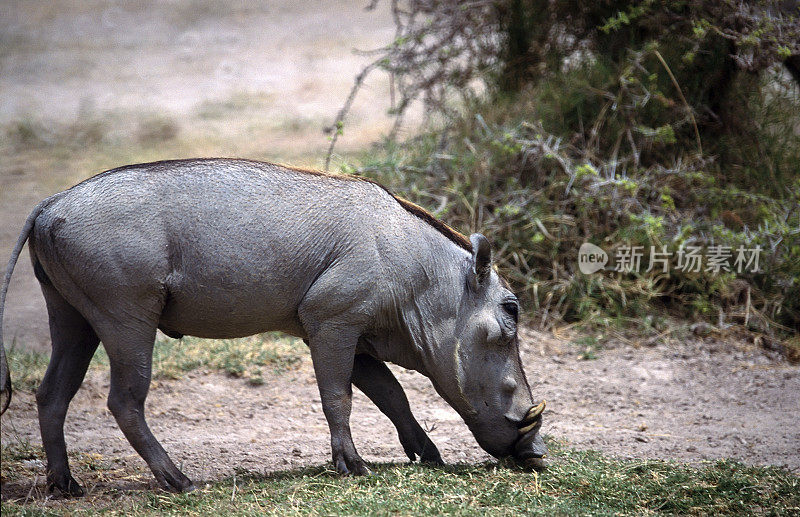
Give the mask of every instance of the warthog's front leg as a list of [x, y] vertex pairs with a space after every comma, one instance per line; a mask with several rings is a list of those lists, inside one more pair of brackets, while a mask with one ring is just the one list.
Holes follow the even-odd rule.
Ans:
[[340, 329], [332, 328], [319, 331], [309, 338], [309, 346], [321, 398], [322, 407], [330, 429], [333, 464], [340, 474], [370, 475], [370, 470], [355, 449], [349, 424], [352, 402], [351, 380], [356, 344], [358, 336], [342, 333]]
[[416, 420], [411, 412], [407, 398], [402, 387], [386, 364], [366, 354], [358, 354], [355, 358], [352, 379], [352, 383], [358, 388], [390, 419], [397, 429], [401, 444], [407, 456], [413, 462], [418, 456], [421, 462], [443, 464], [439, 451]]

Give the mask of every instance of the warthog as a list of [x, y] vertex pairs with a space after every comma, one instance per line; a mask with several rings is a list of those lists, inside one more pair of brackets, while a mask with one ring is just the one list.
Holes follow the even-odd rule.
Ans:
[[[157, 328], [172, 337], [234, 338], [276, 330], [304, 339], [309, 346], [324, 413], [330, 428], [333, 462], [338, 473], [366, 474], [370, 472], [354, 445], [350, 432], [351, 384], [362, 390], [395, 425], [408, 458], [441, 463], [439, 452], [412, 415], [405, 394], [384, 360], [429, 376], [437, 392], [462, 416], [482, 448], [497, 457], [511, 456], [539, 467], [546, 450], [539, 432], [545, 403], [535, 405], [520, 361], [517, 336], [518, 300], [492, 267], [490, 245], [479, 233], [467, 239], [416, 205], [394, 196], [375, 182], [243, 160], [199, 159], [131, 165], [104, 172], [41, 202], [29, 216], [10, 259], [0, 295], [0, 323], [10, 276], [27, 239], [35, 273], [46, 301], [52, 341], [51, 361], [36, 396], [42, 440], [47, 456], [47, 483], [65, 494], [80, 495], [83, 490], [70, 474], [62, 429], [68, 407], [101, 340], [110, 360], [111, 378], [108, 406], [130, 444], [144, 459], [163, 488], [175, 491], [191, 490], [194, 484], [177, 468], [148, 428], [143, 411], [151, 377], [152, 353]], [[1, 384], [6, 408], [12, 392], [0, 327]]]

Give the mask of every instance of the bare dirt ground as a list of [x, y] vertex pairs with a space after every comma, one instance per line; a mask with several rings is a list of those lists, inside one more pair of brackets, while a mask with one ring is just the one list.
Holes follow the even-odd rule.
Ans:
[[[28, 0], [0, 5], [0, 125], [86, 126], [99, 119], [105, 132], [99, 143], [17, 147], [3, 140], [0, 167], [0, 256], [4, 262], [30, 209], [42, 198], [98, 171], [134, 160], [210, 156], [240, 156], [320, 167], [328, 141], [320, 129], [331, 121], [366, 58], [354, 55], [351, 48], [371, 49], [390, 41], [394, 32], [388, 12], [365, 13], [366, 1], [225, 3], [177, 0], [166, 2], [43, 2]], [[800, 470], [800, 371], [737, 339], [671, 341], [642, 349], [628, 343], [600, 352], [597, 360], [581, 361], [570, 339], [529, 331], [523, 337], [523, 360], [536, 397], [548, 399], [545, 432], [572, 445], [626, 457], [698, 461], [729, 456], [749, 463], [783, 465]], [[195, 372], [180, 380], [155, 382], [147, 405], [151, 427], [175, 460], [195, 480], [219, 479], [239, 468], [261, 471], [320, 464], [329, 460], [329, 437], [308, 358], [296, 370], [267, 376], [265, 385], [255, 387], [217, 373]], [[122, 436], [105, 406], [108, 372], [92, 371], [73, 403], [67, 422], [67, 440], [71, 450], [99, 454], [121, 468], [115, 482], [150, 483], [150, 473]], [[395, 368], [419, 420], [432, 429], [431, 434], [447, 462], [487, 460], [456, 413], [436, 395], [426, 378]], [[5, 314], [5, 342], [40, 349], [48, 345], [44, 304], [26, 257], [22, 258], [12, 283]], [[359, 98], [345, 132], [342, 152], [363, 149], [387, 129], [388, 88], [386, 79], [376, 76]], [[352, 420], [355, 443], [369, 461], [406, 461], [390, 423], [358, 392]], [[33, 394], [18, 393], [2, 421], [2, 444], [39, 443]], [[143, 120], [155, 116], [166, 118], [178, 135], [144, 144], [135, 136]], [[29, 481], [3, 485], [3, 497], [28, 489]]]
[[[732, 348], [728, 343], [696, 342], [641, 348], [625, 345], [602, 352], [596, 360], [581, 360], [574, 346], [549, 334], [528, 331], [523, 334], [522, 357], [535, 396], [549, 400], [543, 430], [555, 440], [627, 458], [675, 459], [694, 463], [719, 458], [736, 458], [750, 464], [784, 465], [796, 472], [800, 471], [798, 408], [800, 404], [800, 367], [777, 362], [751, 347]], [[230, 476], [238, 469], [259, 473], [329, 462], [329, 436], [308, 356], [292, 371], [265, 375], [266, 384], [252, 387], [242, 380], [210, 372], [189, 373], [182, 380], [154, 382], [147, 404], [149, 424], [177, 464], [197, 482]], [[108, 372], [93, 370], [73, 402], [67, 419], [66, 436], [69, 449], [97, 455], [118, 470], [108, 475], [106, 486], [141, 488], [155, 484], [145, 465], [125, 440], [105, 406], [108, 387]], [[479, 448], [460, 417], [437, 395], [427, 380], [417, 373], [393, 368], [408, 394], [415, 416], [429, 430], [446, 463], [486, 461], [492, 459]], [[356, 389], [351, 423], [356, 446], [368, 462], [407, 462], [391, 423]], [[34, 395], [18, 394], [2, 421], [3, 444], [39, 443]], [[3, 484], [3, 498], [28, 493], [34, 477]], [[42, 483], [43, 466], [38, 465], [38, 484]]]

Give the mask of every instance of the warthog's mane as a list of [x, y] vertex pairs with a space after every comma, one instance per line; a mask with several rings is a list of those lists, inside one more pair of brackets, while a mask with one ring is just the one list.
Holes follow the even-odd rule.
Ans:
[[402, 207], [434, 228], [453, 242], [471, 253], [472, 251], [472, 246], [470, 241], [467, 237], [451, 227], [433, 215], [422, 207], [410, 201], [395, 195], [385, 187], [376, 183], [387, 191]]
[[385, 191], [391, 196], [407, 211], [431, 226], [454, 243], [468, 251], [472, 252], [472, 246], [470, 241], [467, 237], [437, 218], [424, 208], [410, 201], [396, 195], [383, 185], [376, 181], [371, 179], [356, 175], [348, 175], [331, 173], [315, 170], [282, 165], [277, 166], [298, 172], [348, 181], [359, 181], [373, 184], [379, 187]]
[[424, 208], [393, 193], [386, 187], [374, 180], [360, 176], [331, 173], [316, 170], [245, 159], [219, 158], [200, 158], [196, 159], [189, 159], [167, 160], [145, 163], [128, 165], [104, 171], [77, 184], [76, 186], [116, 173], [138, 168], [155, 169], [164, 169], [178, 165], [188, 165], [219, 161], [226, 161], [230, 163], [242, 163], [254, 165], [263, 170], [264, 166], [281, 168], [301, 173], [347, 181], [356, 181], [374, 184], [384, 190], [391, 196], [407, 211], [432, 227], [448, 239], [465, 250], [472, 252], [472, 246], [470, 240], [465, 236], [437, 218]]

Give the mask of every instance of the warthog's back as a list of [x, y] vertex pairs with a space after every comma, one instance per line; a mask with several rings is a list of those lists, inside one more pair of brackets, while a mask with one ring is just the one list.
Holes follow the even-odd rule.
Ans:
[[[62, 293], [83, 292], [96, 308], [130, 299], [129, 313], [160, 314], [159, 326], [168, 332], [209, 337], [241, 336], [274, 329], [302, 335], [296, 307], [320, 273], [337, 261], [347, 260], [353, 277], [340, 279], [373, 290], [386, 278], [387, 252], [420, 238], [419, 231], [435, 231], [405, 209], [383, 188], [370, 182], [289, 169], [259, 162], [217, 159], [164, 162], [126, 167], [98, 175], [54, 197], [37, 220], [31, 243], [45, 273]], [[69, 301], [79, 308], [87, 305], [76, 297]]]

